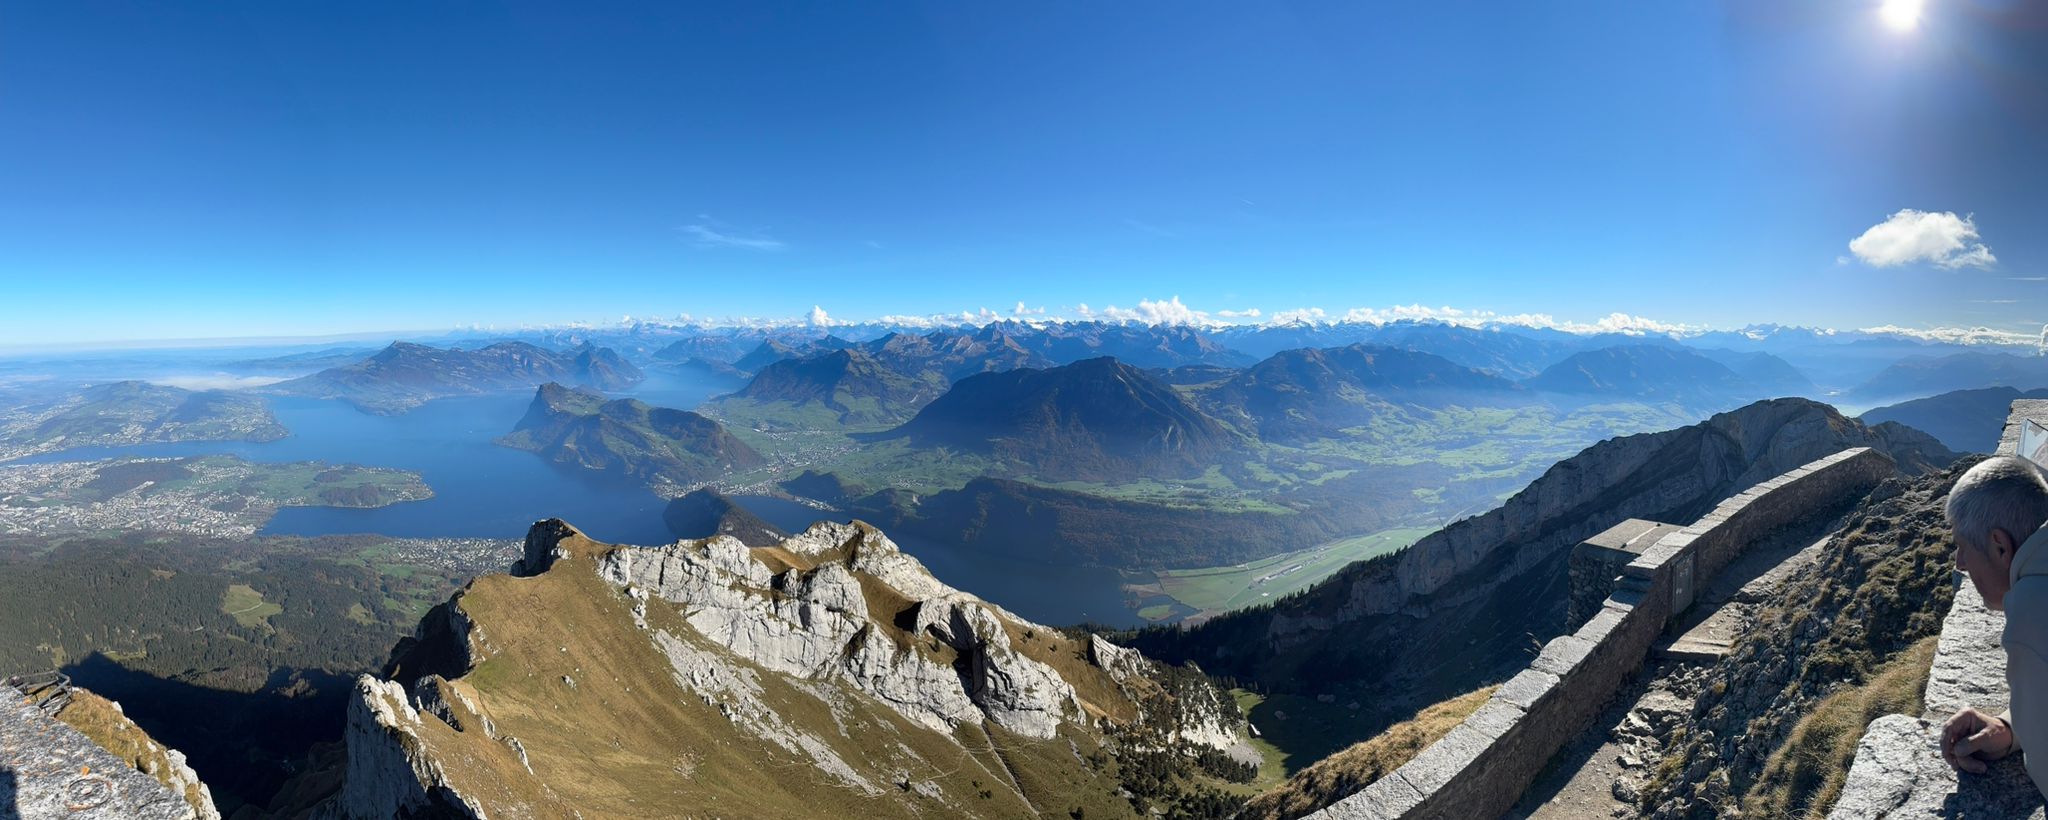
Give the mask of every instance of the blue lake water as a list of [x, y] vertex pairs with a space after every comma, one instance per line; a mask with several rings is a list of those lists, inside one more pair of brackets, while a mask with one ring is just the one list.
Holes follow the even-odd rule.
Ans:
[[[281, 509], [261, 533], [303, 536], [366, 533], [406, 537], [522, 538], [533, 520], [559, 517], [604, 542], [649, 545], [670, 543], [676, 538], [661, 519], [667, 500], [626, 477], [551, 463], [531, 453], [495, 445], [493, 439], [511, 430], [531, 401], [531, 392], [441, 399], [397, 416], [372, 416], [339, 401], [292, 398], [272, 398], [273, 412], [292, 435], [275, 442], [191, 442], [66, 450], [10, 463], [73, 461], [122, 456], [181, 456], [229, 454], [257, 462], [319, 461], [399, 468], [417, 472], [435, 493], [432, 499], [371, 509], [296, 507]], [[1120, 576], [1113, 570], [1043, 564], [893, 533], [890, 537], [947, 583], [999, 604], [1027, 618], [1057, 625], [1090, 620], [1121, 625], [1139, 622], [1124, 602]], [[844, 515], [770, 497], [743, 497], [736, 500], [767, 521], [796, 532], [821, 518], [844, 520]], [[630, 396], [661, 406], [692, 408], [718, 391], [717, 386], [670, 379], [654, 379]]]

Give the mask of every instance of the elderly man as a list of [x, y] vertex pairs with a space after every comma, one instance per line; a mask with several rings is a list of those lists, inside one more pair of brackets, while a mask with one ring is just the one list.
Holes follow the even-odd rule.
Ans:
[[1972, 708], [1963, 709], [1944, 723], [1940, 747], [1945, 760], [1963, 772], [1982, 773], [1988, 762], [2029, 747], [2042, 753], [2026, 755], [2026, 766], [2036, 786], [2048, 794], [2048, 528], [2048, 480], [2030, 461], [2001, 455], [1983, 461], [1965, 473], [1950, 491], [1946, 510], [1953, 537], [1956, 565], [1967, 574], [1989, 608], [2007, 613], [2001, 642], [2006, 652], [2010, 707], [2005, 714], [1993, 716]]

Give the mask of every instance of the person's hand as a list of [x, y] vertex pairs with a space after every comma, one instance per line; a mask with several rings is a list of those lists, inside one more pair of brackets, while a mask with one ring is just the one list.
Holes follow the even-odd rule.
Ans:
[[1986, 762], [2000, 759], [2011, 752], [2014, 738], [2009, 724], [1999, 718], [1972, 708], [1964, 708], [1944, 723], [1940, 738], [1941, 753], [1945, 761], [1958, 770], [1971, 773], [1982, 773], [1987, 769]]

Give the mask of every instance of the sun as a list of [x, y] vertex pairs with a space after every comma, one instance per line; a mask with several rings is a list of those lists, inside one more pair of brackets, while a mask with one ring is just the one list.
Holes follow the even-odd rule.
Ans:
[[1925, 0], [1881, 0], [1879, 16], [1886, 26], [1896, 31], [1910, 31], [1918, 26], [1925, 4]]

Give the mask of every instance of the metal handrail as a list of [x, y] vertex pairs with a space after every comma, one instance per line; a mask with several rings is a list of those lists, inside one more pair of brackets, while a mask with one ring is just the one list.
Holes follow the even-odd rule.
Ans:
[[13, 689], [23, 697], [37, 701], [34, 706], [46, 716], [53, 717], [70, 703], [72, 696], [72, 681], [69, 676], [57, 671], [8, 676], [0, 684]]

